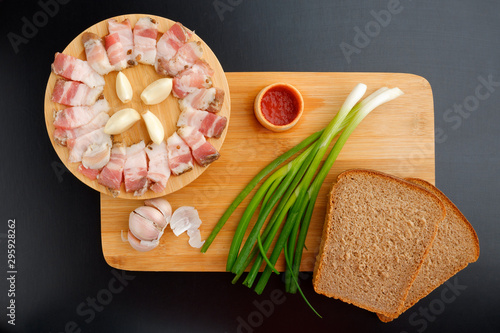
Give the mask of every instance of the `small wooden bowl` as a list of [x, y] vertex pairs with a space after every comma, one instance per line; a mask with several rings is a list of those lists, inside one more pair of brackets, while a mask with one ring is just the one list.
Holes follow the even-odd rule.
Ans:
[[[254, 113], [258, 121], [266, 128], [272, 131], [277, 132], [282, 132], [287, 130], [296, 125], [303, 113], [304, 109], [304, 101], [302, 96], [300, 92], [293, 86], [289, 84], [285, 83], [274, 83], [262, 89], [258, 94], [255, 99], [254, 104]], [[276, 87], [283, 88], [292, 94], [292, 96], [296, 99], [298, 107], [298, 112], [294, 119], [290, 122], [284, 125], [278, 125], [274, 124], [267, 120], [262, 111], [261, 107], [261, 103], [262, 99], [266, 92], [273, 88], [278, 88]]]

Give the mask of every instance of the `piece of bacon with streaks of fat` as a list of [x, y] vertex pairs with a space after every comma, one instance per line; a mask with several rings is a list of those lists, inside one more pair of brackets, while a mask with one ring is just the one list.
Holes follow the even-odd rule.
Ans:
[[107, 21], [108, 25], [108, 30], [110, 35], [116, 33], [120, 36], [120, 41], [125, 52], [128, 66], [133, 66], [137, 64], [134, 58], [133, 51], [134, 47], [133, 38], [132, 28], [129, 20], [125, 19], [121, 23], [114, 19], [110, 19]]
[[69, 106], [89, 106], [94, 104], [102, 93], [103, 93], [104, 87], [102, 86], [94, 88], [91, 88], [85, 84], [78, 82], [73, 81], [69, 81], [62, 79], [57, 79], [52, 94], [51, 100], [57, 103]]
[[110, 106], [106, 99], [103, 98], [97, 101], [94, 105], [90, 106], [86, 106], [72, 107], [57, 111], [54, 111], [54, 121], [53, 123], [55, 127], [63, 129], [71, 129], [83, 126], [91, 121], [99, 114], [103, 112], [107, 114], [110, 110]]
[[158, 74], [165, 76], [169, 75], [166, 70], [162, 65], [168, 63], [169, 60], [173, 58], [181, 46], [185, 44], [189, 39], [191, 37], [192, 33], [181, 24], [177, 22], [168, 29], [161, 37], [158, 41], [156, 46], [157, 50], [156, 58], [155, 63], [155, 68]]
[[114, 67], [110, 64], [104, 44], [102, 40], [99, 36], [94, 33], [89, 32], [85, 32], [82, 36], [82, 42], [84, 46], [86, 57], [88, 63], [95, 71], [101, 75], [105, 75], [114, 70]]
[[74, 128], [70, 129], [65, 129], [56, 127], [54, 133], [54, 139], [59, 145], [65, 146], [68, 139], [73, 139], [91, 132], [97, 129], [104, 127], [109, 119], [110, 118], [108, 114], [104, 112], [101, 112], [93, 119], [88, 123], [79, 127]]
[[102, 170], [99, 174], [98, 179], [98, 183], [108, 188], [112, 195], [116, 197], [120, 192], [121, 184], [123, 180], [123, 174], [124, 166], [126, 159], [126, 146], [122, 143], [115, 143], [111, 150], [110, 160]]
[[164, 191], [171, 173], [168, 164], [168, 155], [167, 146], [164, 140], [159, 144], [153, 143], [149, 144], [146, 148], [146, 153], [149, 159], [148, 172], [147, 177], [150, 185], [150, 189], [156, 193], [160, 193]]
[[183, 99], [179, 99], [179, 105], [181, 110], [184, 110], [190, 108], [216, 113], [220, 111], [222, 107], [224, 99], [225, 91], [219, 88], [212, 87], [207, 89], [197, 89], [189, 94], [185, 97]]
[[134, 192], [134, 196], [139, 196], [143, 194], [147, 191], [148, 184], [147, 177], [147, 161], [144, 140], [138, 143], [126, 148], [126, 158], [124, 166], [124, 180], [126, 192]]
[[227, 118], [210, 112], [189, 108], [183, 111], [182, 111], [178, 119], [177, 124], [178, 127], [187, 126], [191, 126], [195, 128], [207, 137], [219, 138], [222, 134], [227, 124]]
[[54, 61], [51, 66], [51, 69], [54, 74], [59, 75], [65, 78], [70, 80], [82, 82], [91, 88], [94, 88], [100, 86], [104, 86], [105, 84], [104, 78], [91, 67], [90, 66], [87, 61], [81, 60], [72, 56], [57, 52], [55, 54]]
[[156, 40], [158, 32], [157, 28], [158, 24], [155, 20], [149, 17], [141, 17], [137, 22], [134, 27], [133, 31], [134, 41], [134, 58], [137, 62], [150, 65], [154, 64], [156, 56]]
[[105, 142], [98, 144], [91, 144], [87, 149], [82, 156], [82, 165], [86, 168], [100, 170], [108, 163], [110, 159], [111, 143], [109, 142]]
[[193, 66], [197, 61], [201, 59], [203, 53], [200, 41], [192, 41], [184, 44], [180, 47], [174, 57], [166, 62], [161, 59], [160, 60], [158, 65], [165, 69], [166, 75], [174, 77], [178, 75], [181, 72]]
[[208, 88], [212, 87], [212, 78], [214, 71], [206, 61], [199, 59], [188, 69], [184, 70], [174, 77], [173, 82], [173, 86], [172, 91], [174, 96], [178, 98], [185, 98], [189, 94], [199, 89]]
[[96, 180], [99, 174], [100, 170], [98, 169], [93, 169], [87, 168], [81, 164], [78, 166], [78, 170], [85, 176], [91, 180]]
[[207, 166], [219, 158], [220, 156], [219, 152], [205, 139], [204, 135], [195, 128], [190, 126], [186, 126], [178, 129], [177, 132], [184, 141], [191, 149], [193, 157], [198, 164], [202, 166]]
[[192, 156], [189, 147], [181, 138], [175, 131], [167, 140], [168, 160], [169, 167], [173, 175], [179, 175], [191, 170], [192, 170], [193, 166]]
[[95, 145], [108, 144], [110, 148], [112, 145], [111, 136], [105, 133], [104, 133], [104, 128], [100, 128], [86, 134], [73, 139], [67, 139], [67, 146], [69, 150], [69, 162], [78, 162], [82, 161], [83, 154], [85, 153], [90, 145], [95, 144]]
[[120, 36], [118, 33], [114, 33], [108, 35], [104, 37], [106, 50], [110, 63], [114, 68], [115, 71], [120, 71], [128, 66], [127, 61], [127, 56], [126, 51], [122, 44], [120, 40]]

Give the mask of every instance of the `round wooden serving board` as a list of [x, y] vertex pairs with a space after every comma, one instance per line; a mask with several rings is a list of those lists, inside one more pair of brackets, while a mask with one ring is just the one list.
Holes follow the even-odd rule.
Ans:
[[[121, 102], [116, 95], [115, 84], [117, 72], [111, 72], [104, 77], [106, 84], [104, 90], [104, 95], [111, 107], [110, 115], [124, 108], [134, 108], [140, 113], [148, 109], [158, 117], [164, 126], [166, 140], [176, 129], [176, 124], [180, 111], [177, 100], [172, 94], [160, 104], [148, 106], [142, 103], [140, 95], [148, 85], [161, 77], [156, 72], [153, 66], [141, 64], [122, 71], [130, 81], [134, 91], [134, 95], [132, 101], [126, 104]], [[51, 95], [57, 78], [55, 74], [51, 73], [46, 87], [44, 108], [46, 125], [50, 140], [60, 159], [71, 172], [85, 184], [104, 194], [110, 195], [109, 191], [103, 186], [99, 185], [97, 181], [92, 181], [77, 170], [80, 163], [68, 163], [68, 157], [69, 153], [67, 148], [59, 145], [54, 140], [54, 131], [53, 118], [54, 110], [60, 110], [66, 107], [51, 101]], [[228, 83], [222, 67], [213, 52], [197, 35], [193, 34], [190, 40], [200, 41], [203, 51], [203, 59], [208, 62], [215, 72], [213, 78], [213, 86], [225, 90], [225, 96], [223, 106], [219, 114], [228, 118], [228, 125], [219, 139], [208, 139], [216, 149], [220, 150], [226, 136], [230, 115], [230, 97]], [[123, 185], [118, 197], [126, 199], [145, 199], [163, 196], [181, 189], [201, 175], [206, 169], [195, 164], [193, 170], [179, 176], [170, 176], [165, 191], [161, 193], [156, 193], [150, 190], [140, 197], [136, 197], [131, 193], [126, 193]], [[128, 146], [143, 140], [147, 143], [151, 142], [144, 121], [140, 120], [130, 129], [123, 134], [114, 136], [114, 142], [124, 142]], [[142, 14], [131, 14], [114, 17], [119, 22], [128, 18], [133, 28], [140, 17], [149, 16], [158, 22], [159, 37], [176, 22], [158, 16]], [[81, 38], [82, 32], [64, 49], [63, 53], [85, 60], [85, 53]], [[95, 33], [102, 37], [108, 34], [107, 20], [104, 20], [85, 30]]]

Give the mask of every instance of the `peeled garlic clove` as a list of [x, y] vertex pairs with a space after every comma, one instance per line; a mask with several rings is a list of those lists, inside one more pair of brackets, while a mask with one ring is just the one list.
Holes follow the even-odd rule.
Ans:
[[151, 241], [160, 238], [163, 232], [157, 228], [155, 224], [150, 220], [140, 215], [133, 211], [129, 217], [129, 228], [135, 237], [141, 240], [147, 241]]
[[153, 207], [146, 206], [142, 206], [135, 209], [134, 212], [139, 215], [149, 220], [154, 223], [154, 224], [159, 230], [163, 231], [167, 224], [165, 219], [162, 213], [157, 209]]
[[160, 145], [164, 138], [165, 135], [163, 126], [158, 118], [152, 112], [148, 111], [144, 112], [146, 113], [142, 113], [142, 116], [146, 124], [147, 129], [150, 137], [153, 142]]
[[151, 199], [145, 200], [144, 205], [151, 207], [153, 207], [159, 210], [165, 218], [166, 224], [168, 224], [172, 215], [172, 208], [170, 204], [167, 200], [160, 198], [154, 198], [156, 199]]
[[120, 134], [124, 132], [133, 126], [137, 121], [141, 119], [140, 114], [135, 110], [131, 108], [125, 108], [113, 114], [106, 124], [104, 131], [107, 134], [113, 135]]
[[166, 99], [170, 93], [172, 89], [172, 78], [163, 78], [155, 81], [149, 85], [145, 88], [141, 95], [141, 100], [147, 105], [152, 105], [160, 103]]
[[149, 251], [155, 248], [159, 245], [159, 241], [158, 240], [148, 241], [141, 240], [135, 237], [129, 230], [128, 233], [128, 241], [129, 243], [132, 247], [133, 248], [138, 251], [143, 252]]
[[131, 101], [133, 96], [133, 92], [132, 87], [126, 75], [121, 72], [119, 72], [116, 78], [116, 92], [118, 97], [123, 103], [127, 103]]
[[198, 229], [202, 222], [201, 221], [197, 211], [194, 207], [184, 206], [179, 208], [173, 213], [170, 224], [171, 228], [176, 236], [178, 236], [189, 229]]

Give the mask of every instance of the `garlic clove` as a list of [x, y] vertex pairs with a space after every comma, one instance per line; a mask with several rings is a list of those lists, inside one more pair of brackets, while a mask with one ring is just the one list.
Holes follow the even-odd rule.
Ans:
[[163, 126], [158, 118], [152, 112], [148, 111], [144, 112], [146, 113], [142, 113], [142, 116], [146, 124], [147, 129], [150, 137], [153, 142], [157, 144], [161, 144], [161, 143], [164, 139], [165, 135]]
[[159, 241], [158, 240], [148, 241], [141, 240], [135, 237], [129, 230], [128, 233], [128, 241], [131, 246], [136, 250], [142, 252], [146, 252], [151, 250], [155, 248], [159, 245]]
[[141, 240], [147, 241], [158, 240], [161, 236], [163, 232], [156, 227], [154, 223], [150, 220], [132, 211], [129, 217], [129, 228], [135, 237]]
[[156, 199], [151, 199], [145, 200], [144, 205], [158, 209], [163, 215], [167, 224], [168, 224], [171, 218], [172, 214], [172, 208], [170, 204], [167, 200], [160, 198], [154, 198]]
[[125, 108], [113, 114], [106, 124], [104, 131], [107, 134], [113, 135], [120, 134], [124, 132], [133, 126], [137, 121], [141, 119], [140, 114], [135, 110], [131, 108]]
[[121, 72], [119, 72], [116, 78], [116, 92], [118, 97], [123, 103], [127, 103], [131, 101], [133, 96], [133, 92], [132, 87], [126, 75]]
[[163, 78], [155, 81], [146, 87], [141, 94], [141, 100], [147, 105], [152, 105], [160, 103], [166, 99], [170, 93], [172, 89], [172, 78]]
[[146, 206], [142, 206], [135, 209], [134, 212], [139, 215], [145, 218], [154, 223], [154, 224], [161, 232], [165, 228], [167, 224], [163, 214], [157, 209], [153, 207]]

